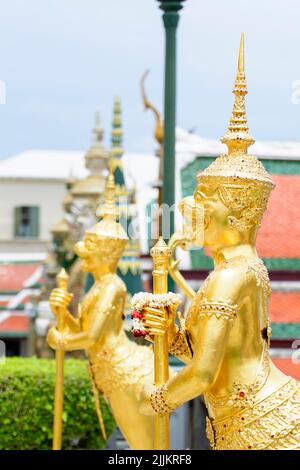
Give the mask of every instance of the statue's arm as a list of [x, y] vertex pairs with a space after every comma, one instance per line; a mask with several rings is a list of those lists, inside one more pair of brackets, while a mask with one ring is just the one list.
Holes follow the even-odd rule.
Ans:
[[242, 295], [243, 277], [241, 272], [232, 269], [212, 273], [204, 293], [199, 299], [198, 305], [194, 304], [193, 319], [191, 323], [191, 329], [193, 356], [185, 367], [176, 375], [170, 378], [164, 386], [164, 390], [156, 389], [145, 391], [145, 395], [142, 401], [141, 412], [147, 414], [153, 414], [153, 403], [159, 404], [162, 400], [171, 410], [180, 406], [185, 402], [207, 392], [214, 383], [220, 371], [222, 364], [230, 331], [238, 313]]
[[66, 292], [66, 290], [60, 288], [56, 288], [51, 291], [51, 294], [49, 300], [50, 305], [51, 309], [55, 316], [63, 315], [64, 321], [67, 327], [74, 333], [80, 331], [80, 323], [79, 319], [74, 317], [67, 308], [69, 304], [73, 297], [73, 293]]
[[230, 269], [216, 272], [211, 276], [204, 295], [194, 313], [197, 317], [197, 321], [194, 322], [193, 333], [193, 357], [188, 363], [175, 377], [171, 378], [167, 384], [168, 394], [168, 399], [172, 403], [179, 405], [204, 393], [213, 385], [219, 373], [225, 353], [228, 337], [238, 312], [241, 294], [242, 290], [243, 278], [239, 270]]
[[67, 326], [72, 332], [76, 333], [80, 331], [80, 323], [79, 319], [74, 317], [69, 311], [66, 311], [65, 316], [64, 318]]
[[212, 318], [208, 318], [199, 321], [199, 329], [198, 342], [195, 347], [193, 357], [183, 369], [173, 378], [167, 383], [168, 395], [168, 401], [179, 406], [183, 403], [196, 397], [204, 393], [212, 386], [219, 372], [224, 354], [229, 331], [229, 326], [227, 320]]
[[107, 288], [101, 297], [95, 303], [93, 307], [94, 312], [91, 312], [91, 318], [88, 329], [84, 331], [80, 331], [76, 333], [65, 334], [63, 337], [63, 349], [67, 351], [82, 349], [87, 349], [91, 347], [101, 339], [105, 324], [108, 320], [109, 315], [113, 314], [115, 307], [115, 300], [118, 295], [118, 288], [112, 282]]

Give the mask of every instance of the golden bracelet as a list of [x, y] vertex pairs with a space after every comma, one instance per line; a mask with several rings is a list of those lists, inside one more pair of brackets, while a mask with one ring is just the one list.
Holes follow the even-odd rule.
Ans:
[[176, 405], [171, 405], [171, 404], [167, 402], [167, 392], [168, 392], [166, 384], [163, 384], [155, 389], [152, 393], [150, 397], [150, 402], [153, 409], [157, 414], [162, 415], [169, 414], [173, 412], [178, 406]]
[[66, 347], [67, 343], [66, 336], [67, 336], [66, 334], [62, 334], [60, 338], [58, 339], [57, 344], [57, 350], [64, 351]]

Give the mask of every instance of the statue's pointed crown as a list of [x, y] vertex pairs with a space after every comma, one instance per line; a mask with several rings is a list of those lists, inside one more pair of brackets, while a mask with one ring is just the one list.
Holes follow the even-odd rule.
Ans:
[[251, 182], [268, 186], [272, 189], [274, 184], [270, 176], [260, 161], [254, 156], [248, 154], [248, 147], [252, 145], [255, 141], [253, 137], [249, 134], [245, 103], [245, 97], [247, 93], [247, 88], [244, 65], [244, 34], [242, 33], [241, 37], [238, 61], [238, 67], [237, 74], [233, 91], [235, 98], [232, 113], [227, 131], [220, 141], [227, 145], [228, 149], [227, 153], [219, 157], [203, 171], [198, 174], [197, 177], [199, 183], [212, 180], [210, 178], [217, 178], [221, 180], [236, 183], [240, 180], [246, 180]]
[[128, 238], [126, 233], [121, 224], [117, 220], [118, 212], [116, 204], [115, 195], [116, 191], [112, 165], [110, 165], [110, 171], [107, 180], [104, 198], [104, 203], [100, 204], [95, 214], [101, 218], [100, 222], [94, 225], [94, 227], [87, 231], [87, 234], [93, 234], [100, 238], [118, 240], [123, 243], [123, 242], [127, 242]]

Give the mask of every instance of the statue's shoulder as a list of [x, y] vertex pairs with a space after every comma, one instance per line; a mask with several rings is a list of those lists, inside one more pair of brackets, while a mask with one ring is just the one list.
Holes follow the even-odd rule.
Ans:
[[116, 274], [115, 273], [114, 278], [115, 285], [119, 293], [126, 294], [127, 289], [126, 286], [126, 285], [122, 279]]
[[126, 286], [122, 279], [115, 273], [110, 273], [106, 275], [105, 275], [102, 282], [101, 289], [106, 291], [106, 292], [110, 291], [113, 295], [114, 294], [118, 295], [126, 293]]
[[255, 282], [257, 285], [262, 287], [266, 294], [270, 294], [270, 282], [267, 268], [261, 259], [257, 257], [253, 257], [239, 256], [223, 262], [213, 271], [209, 277], [216, 283], [227, 284], [233, 283], [237, 288], [241, 287], [250, 282]]
[[248, 259], [243, 256], [239, 256], [223, 262], [216, 267], [210, 274], [208, 278], [208, 282], [219, 282], [223, 284], [228, 282], [233, 281], [244, 278], [244, 276], [247, 272], [248, 268]]

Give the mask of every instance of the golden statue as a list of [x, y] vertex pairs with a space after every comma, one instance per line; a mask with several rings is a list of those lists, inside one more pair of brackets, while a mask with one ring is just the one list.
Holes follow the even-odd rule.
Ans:
[[153, 419], [140, 413], [138, 408], [138, 399], [144, 385], [153, 382], [154, 363], [152, 350], [148, 347], [138, 345], [128, 338], [123, 328], [126, 293], [126, 286], [116, 273], [118, 262], [122, 255], [128, 240], [126, 233], [120, 224], [116, 221], [117, 211], [114, 198], [115, 190], [113, 174], [109, 174], [105, 202], [99, 214], [103, 218], [91, 229], [86, 231], [84, 239], [75, 245], [76, 252], [82, 261], [82, 269], [93, 274], [95, 282], [84, 298], [79, 310], [77, 318], [73, 317], [67, 309], [72, 297], [66, 290], [59, 288], [53, 290], [50, 297], [50, 304], [53, 312], [58, 317], [64, 314], [65, 331], [61, 334], [55, 326], [48, 332], [48, 343], [53, 349], [67, 351], [85, 349], [90, 362], [90, 371], [96, 387], [103, 393], [110, 403], [113, 414], [119, 427], [130, 445], [134, 449], [153, 449]]
[[196, 204], [204, 209], [204, 246], [209, 247], [215, 266], [202, 287], [194, 297], [181, 328], [176, 325], [174, 309], [170, 309], [168, 319], [159, 308], [141, 308], [144, 327], [151, 340], [157, 335], [168, 335], [169, 351], [187, 364], [181, 371], [159, 387], [146, 387], [143, 392], [141, 411], [147, 415], [168, 414], [185, 402], [203, 394], [208, 409], [207, 432], [213, 449], [260, 450], [300, 449], [300, 384], [295, 380], [286, 376], [274, 366], [269, 354], [269, 345], [271, 333], [268, 316], [270, 285], [267, 269], [259, 258], [255, 247], [257, 232], [266, 208], [269, 195], [274, 186], [270, 176], [256, 157], [247, 153], [248, 148], [255, 140], [249, 135], [245, 107], [246, 83], [244, 69], [244, 39], [242, 34], [238, 64], [238, 70], [234, 88], [235, 100], [228, 130], [221, 141], [228, 146], [228, 152], [218, 158], [197, 176], [198, 183], [194, 196]]

